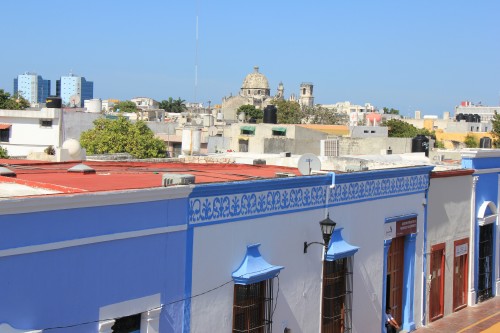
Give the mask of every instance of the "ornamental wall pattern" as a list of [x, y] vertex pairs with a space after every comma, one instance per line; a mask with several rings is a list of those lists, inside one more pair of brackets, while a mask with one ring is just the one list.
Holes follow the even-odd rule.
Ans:
[[429, 179], [428, 174], [409, 176], [367, 180], [337, 184], [333, 189], [326, 185], [244, 193], [225, 194], [205, 197], [190, 197], [188, 217], [190, 224], [194, 224], [263, 216], [291, 211], [312, 209], [324, 207], [328, 197], [328, 205], [337, 205], [360, 201], [410, 194], [427, 190]]

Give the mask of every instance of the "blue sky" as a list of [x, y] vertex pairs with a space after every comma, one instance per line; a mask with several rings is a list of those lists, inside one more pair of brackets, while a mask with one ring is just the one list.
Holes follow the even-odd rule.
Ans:
[[[159, 100], [179, 97], [188, 101], [220, 103], [224, 95], [237, 94], [244, 78], [257, 65], [267, 77], [273, 95], [280, 81], [284, 84], [286, 96], [299, 91], [300, 82], [313, 82], [315, 102], [328, 104], [343, 101], [359, 104], [369, 102], [380, 108], [385, 106], [400, 109], [405, 116], [419, 109], [425, 114], [440, 114], [451, 110], [463, 100], [490, 105], [500, 105], [500, 0], [466, 1], [461, 0], [379, 1], [268, 1], [262, 0], [246, 1], [194, 0], [178, 1], [162, 0], [84, 0], [25, 0], [21, 1], [2, 1], [0, 24], [2, 32], [2, 50], [0, 54], [0, 88], [12, 93], [14, 77], [26, 71], [35, 72], [53, 81], [51, 89], [55, 90], [55, 80], [71, 71], [94, 82], [94, 97], [128, 99], [138, 96], [148, 96]], [[198, 63], [198, 83], [195, 89], [195, 63]], [[196, 19], [198, 15], [198, 48], [196, 41]]]

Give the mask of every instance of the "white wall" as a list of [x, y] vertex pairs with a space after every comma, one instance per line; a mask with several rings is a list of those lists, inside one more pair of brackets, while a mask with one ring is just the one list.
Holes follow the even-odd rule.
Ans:
[[[9, 142], [2, 142], [1, 145], [8, 150], [9, 156], [25, 156], [32, 152], [41, 152], [50, 145], [57, 146], [59, 139], [59, 129], [60, 109], [43, 109], [39, 111], [0, 110], [0, 123], [4, 123], [11, 124], [10, 133], [10, 138]], [[46, 120], [52, 120], [52, 127], [43, 127], [39, 124], [41, 119]]]
[[[312, 244], [307, 254], [303, 254], [303, 241], [322, 241], [318, 222], [325, 217], [325, 209], [313, 210], [199, 227], [195, 227], [194, 234], [192, 296], [197, 295], [232, 280], [231, 273], [238, 268], [246, 252], [246, 246], [255, 243], [261, 243], [260, 250], [262, 257], [273, 265], [280, 265], [286, 268], [279, 274], [279, 291], [276, 310], [273, 319], [273, 329], [277, 332], [282, 332], [284, 327], [291, 328], [292, 332], [320, 332], [322, 258], [322, 246]], [[423, 217], [422, 193], [404, 196], [329, 207], [330, 217], [337, 222], [337, 227], [343, 227], [343, 236], [346, 241], [360, 248], [354, 259], [353, 332], [364, 333], [378, 331], [382, 318], [384, 246], [384, 224], [386, 218], [414, 213], [418, 214], [418, 234], [416, 242], [415, 272], [422, 272]], [[191, 318], [191, 332], [231, 332], [234, 283], [229, 283], [224, 286], [205, 295], [192, 299]], [[419, 326], [422, 283], [420, 275], [416, 275], [414, 289], [414, 322]], [[278, 291], [277, 280], [273, 290]]]
[[[472, 175], [461, 176], [442, 178], [431, 178], [430, 182], [428, 204], [427, 245], [427, 253], [431, 253], [431, 246], [445, 242], [445, 267], [444, 314], [445, 316], [453, 312], [453, 285], [454, 241], [469, 238], [469, 249], [473, 243], [470, 239], [471, 197], [472, 179]], [[427, 275], [430, 274], [430, 256], [429, 254], [427, 262]], [[427, 305], [427, 323], [428, 321], [428, 303]], [[469, 256], [469, 263], [474, 259]], [[426, 287], [427, 295], [430, 288]]]

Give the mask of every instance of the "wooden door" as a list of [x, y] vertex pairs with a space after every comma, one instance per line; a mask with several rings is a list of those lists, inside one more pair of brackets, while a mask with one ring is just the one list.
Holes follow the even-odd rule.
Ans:
[[480, 227], [479, 236], [478, 276], [478, 289], [477, 293], [478, 301], [481, 302], [492, 297], [493, 297], [492, 287], [493, 281], [493, 224], [489, 224]]
[[469, 243], [468, 239], [461, 240], [455, 241], [454, 246], [454, 254], [453, 277], [453, 311], [457, 311], [467, 306], [468, 273], [468, 247]]
[[443, 243], [431, 247], [430, 269], [431, 279], [430, 287], [429, 306], [429, 315], [430, 321], [433, 321], [443, 317], [444, 311], [444, 283], [445, 253], [445, 244]]
[[403, 283], [404, 261], [404, 248], [405, 236], [403, 236], [392, 239], [388, 254], [387, 263], [386, 290], [386, 305], [391, 308], [392, 314], [395, 319], [398, 323], [402, 323], [402, 301]]

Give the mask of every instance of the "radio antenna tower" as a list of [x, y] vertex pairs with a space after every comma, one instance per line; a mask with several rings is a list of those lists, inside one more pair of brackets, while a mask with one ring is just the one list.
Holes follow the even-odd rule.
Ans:
[[198, 31], [199, 23], [199, 1], [197, 1], [196, 4], [196, 32], [195, 58], [195, 77], [194, 98], [194, 102], [197, 103], [197, 99], [198, 81], [198, 57], [199, 37]]

